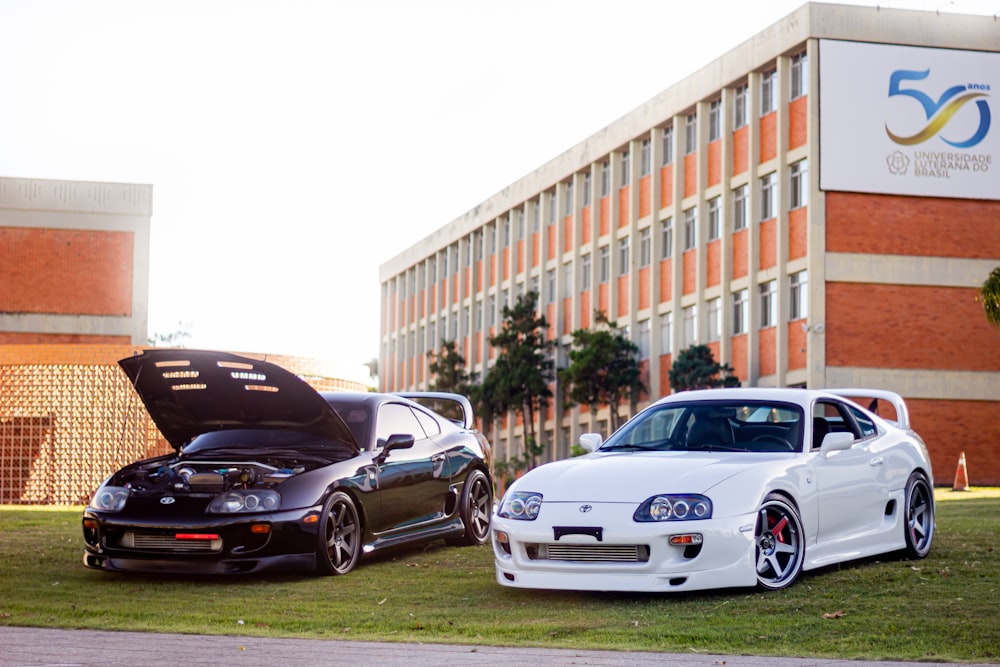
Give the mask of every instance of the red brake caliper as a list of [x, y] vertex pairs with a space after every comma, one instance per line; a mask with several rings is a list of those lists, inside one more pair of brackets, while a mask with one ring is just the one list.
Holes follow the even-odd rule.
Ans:
[[[783, 534], [783, 530], [787, 525], [788, 521], [787, 517], [782, 517], [781, 520], [771, 526], [771, 531], [779, 542], [785, 543], [785, 538]], [[770, 524], [775, 520], [771, 517], [767, 517]]]

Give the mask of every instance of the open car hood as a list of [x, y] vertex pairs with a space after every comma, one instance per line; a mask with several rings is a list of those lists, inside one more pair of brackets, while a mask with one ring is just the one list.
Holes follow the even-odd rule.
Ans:
[[226, 429], [291, 429], [346, 443], [357, 452], [358, 446], [349, 428], [320, 394], [299, 377], [274, 364], [223, 352], [176, 349], [155, 349], [118, 361], [157, 427], [175, 449], [179, 449], [192, 438], [202, 433]]

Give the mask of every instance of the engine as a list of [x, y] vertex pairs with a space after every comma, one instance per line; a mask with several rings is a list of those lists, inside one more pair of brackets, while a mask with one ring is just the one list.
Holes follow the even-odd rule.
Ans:
[[131, 493], [218, 493], [234, 489], [271, 488], [289, 478], [306, 470], [305, 466], [292, 464], [278, 465], [256, 461], [235, 463], [212, 461], [175, 461], [168, 463], [162, 461], [120, 471], [117, 483], [130, 489]]

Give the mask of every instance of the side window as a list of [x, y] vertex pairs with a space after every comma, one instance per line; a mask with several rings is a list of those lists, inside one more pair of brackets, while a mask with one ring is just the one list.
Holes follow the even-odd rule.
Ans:
[[846, 413], [847, 406], [831, 401], [818, 401], [813, 407], [813, 436], [812, 449], [818, 449], [826, 433], [848, 432], [852, 434], [855, 439], [859, 438], [852, 420]]
[[441, 430], [440, 425], [436, 420], [429, 415], [417, 409], [413, 409], [413, 412], [428, 437], [440, 434]]
[[877, 434], [877, 428], [873, 421], [859, 409], [853, 407], [849, 407], [850, 412], [860, 428], [862, 433], [862, 437], [867, 438]]
[[379, 407], [376, 430], [376, 448], [382, 448], [389, 436], [395, 434], [411, 434], [416, 441], [427, 437], [417, 418], [408, 406], [397, 404], [387, 404]]

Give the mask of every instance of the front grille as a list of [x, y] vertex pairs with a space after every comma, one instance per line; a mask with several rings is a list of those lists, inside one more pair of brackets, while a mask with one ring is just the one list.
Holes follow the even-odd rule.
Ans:
[[528, 549], [529, 558], [541, 560], [598, 562], [647, 562], [649, 558], [649, 547], [645, 545], [562, 544], [540, 545], [539, 549]]
[[123, 534], [119, 544], [122, 548], [139, 550], [178, 553], [212, 553], [222, 551], [222, 539], [218, 537], [214, 539], [178, 539], [175, 533], [165, 533], [128, 531]]

